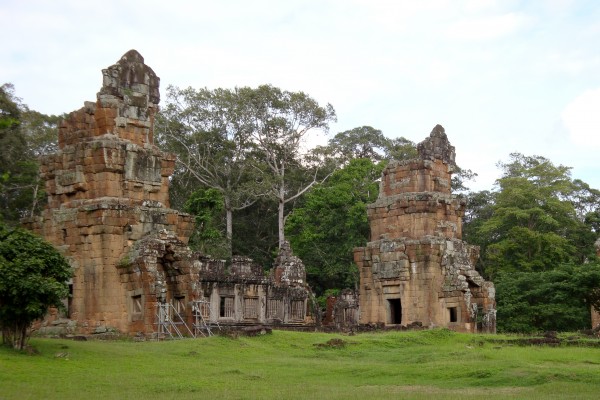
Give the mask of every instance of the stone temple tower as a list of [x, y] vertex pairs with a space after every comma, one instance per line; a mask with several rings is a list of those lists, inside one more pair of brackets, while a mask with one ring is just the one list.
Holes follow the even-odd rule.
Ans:
[[175, 166], [175, 157], [161, 151], [153, 144], [153, 127], [159, 101], [159, 79], [137, 51], [131, 49], [117, 63], [103, 70], [103, 84], [95, 102], [86, 102], [83, 108], [70, 114], [59, 126], [59, 151], [41, 160], [41, 174], [48, 197], [48, 204], [40, 217], [29, 220], [25, 224], [61, 250], [73, 266], [72, 295], [69, 301], [69, 317], [76, 321], [80, 332], [89, 332], [104, 327], [113, 327], [123, 332], [151, 331], [157, 302], [171, 300], [176, 297], [190, 301], [194, 296], [194, 287], [197, 277], [189, 260], [189, 250], [185, 245], [193, 227], [191, 216], [169, 208], [168, 180]]
[[374, 323], [390, 325], [406, 325], [418, 323], [429, 327], [441, 326], [459, 331], [476, 332], [495, 332], [495, 292], [493, 283], [484, 280], [473, 266], [479, 255], [479, 249], [462, 241], [462, 218], [466, 201], [451, 195], [451, 175], [455, 168], [455, 149], [450, 144], [443, 127], [437, 124], [428, 138], [418, 144], [419, 158], [405, 161], [391, 161], [383, 172], [378, 200], [368, 206], [368, 217], [371, 229], [371, 241], [364, 247], [354, 249], [354, 258], [360, 272], [360, 320], [362, 324]]

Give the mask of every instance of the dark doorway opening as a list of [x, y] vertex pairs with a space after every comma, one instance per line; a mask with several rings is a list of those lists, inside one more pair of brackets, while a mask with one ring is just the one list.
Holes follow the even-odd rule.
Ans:
[[73, 296], [73, 285], [71, 282], [68, 287], [69, 287], [69, 295], [67, 299], [67, 308], [66, 312], [67, 314], [67, 318], [71, 318], [71, 314], [73, 310], [72, 302]]
[[399, 299], [388, 299], [390, 312], [390, 323], [393, 324], [401, 324], [402, 318], [402, 313], [401, 300]]
[[450, 307], [448, 308], [449, 314], [449, 322], [453, 323], [458, 321], [457, 308], [455, 307]]

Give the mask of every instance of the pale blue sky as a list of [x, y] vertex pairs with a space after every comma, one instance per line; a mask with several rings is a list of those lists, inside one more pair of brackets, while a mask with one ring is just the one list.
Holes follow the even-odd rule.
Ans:
[[457, 150], [457, 163], [480, 174], [472, 189], [490, 189], [500, 172], [495, 165], [513, 152], [549, 157], [552, 161], [573, 167], [573, 175], [600, 189], [600, 3], [596, 0], [479, 1], [443, 0], [348, 0], [162, 1], [0, 0], [0, 32], [3, 42], [0, 54], [0, 83], [12, 82], [23, 101], [38, 112], [58, 114], [80, 108], [85, 100], [94, 100], [102, 82], [100, 70], [116, 62], [129, 49], [136, 48], [160, 77], [163, 96], [167, 84], [209, 88], [259, 85], [267, 82], [288, 90], [302, 90], [321, 102], [333, 104], [339, 121], [331, 126], [331, 134], [366, 124], [382, 130], [387, 137], [404, 136], [416, 142], [425, 138], [436, 123], [442, 124]]

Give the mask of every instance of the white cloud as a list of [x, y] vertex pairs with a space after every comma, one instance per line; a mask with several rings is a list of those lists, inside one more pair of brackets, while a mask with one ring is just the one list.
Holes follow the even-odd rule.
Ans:
[[563, 123], [567, 130], [572, 141], [577, 144], [583, 146], [600, 146], [600, 88], [596, 89], [588, 90], [576, 98], [569, 104], [565, 108], [561, 115]]
[[466, 11], [471, 12], [479, 12], [483, 10], [495, 9], [499, 7], [499, 0], [467, 0], [464, 7]]
[[546, 0], [543, 4], [543, 6], [555, 12], [564, 13], [568, 11], [574, 4], [576, 0]]
[[399, 34], [413, 33], [417, 31], [437, 30], [437, 21], [452, 11], [452, 1], [446, 0], [410, 1], [386, 0], [354, 0], [354, 4], [360, 7], [363, 13], [363, 17], [368, 20], [375, 26], [388, 32]]
[[444, 82], [449, 80], [452, 76], [454, 72], [452, 64], [448, 60], [444, 60], [439, 58], [435, 58], [430, 61], [428, 69], [428, 81], [436, 84]]
[[600, 56], [591, 51], [587, 48], [583, 49], [566, 49], [549, 54], [545, 63], [547, 66], [553, 70], [563, 71], [572, 76], [581, 76], [581, 74], [594, 73], [597, 71], [600, 66]]
[[449, 26], [446, 32], [449, 37], [454, 39], [477, 40], [485, 40], [494, 39], [513, 34], [525, 26], [529, 22], [529, 18], [525, 14], [513, 12], [500, 15], [471, 17], [462, 19]]

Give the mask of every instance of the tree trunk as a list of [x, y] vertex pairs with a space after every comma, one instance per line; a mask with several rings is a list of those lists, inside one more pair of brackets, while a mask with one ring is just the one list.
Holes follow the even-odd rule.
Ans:
[[285, 240], [284, 227], [284, 208], [285, 204], [283, 196], [279, 198], [278, 209], [278, 227], [279, 245], [279, 249], [281, 249]]
[[26, 324], [22, 324], [21, 328], [18, 334], [18, 349], [22, 351], [25, 347], [27, 340], [27, 333], [28, 325]]
[[226, 218], [226, 243], [228, 256], [232, 258], [232, 230], [233, 232], [232, 223], [232, 210], [230, 200], [226, 198], [225, 200]]
[[28, 336], [28, 332], [29, 324], [20, 322], [12, 324], [10, 327], [3, 327], [2, 332], [2, 343], [10, 346], [18, 350], [23, 350], [27, 342]]
[[31, 208], [30, 213], [30, 217], [34, 217], [35, 216], [35, 212], [37, 205], [38, 201], [37, 196], [38, 198], [38, 193], [40, 186], [40, 176], [41, 175], [37, 174], [37, 178], [35, 183], [33, 186], [33, 196]]

